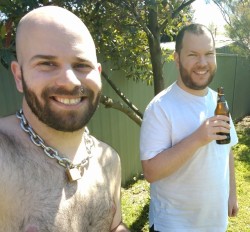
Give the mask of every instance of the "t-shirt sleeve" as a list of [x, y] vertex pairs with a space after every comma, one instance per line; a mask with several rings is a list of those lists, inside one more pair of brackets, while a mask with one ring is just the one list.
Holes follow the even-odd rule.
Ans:
[[141, 160], [147, 160], [152, 158], [158, 154], [162, 151], [170, 147], [171, 147], [171, 137], [170, 135], [171, 131], [171, 127], [168, 119], [166, 114], [162, 108], [160, 104], [156, 104], [159, 102], [155, 102], [157, 103], [150, 104], [145, 111], [141, 128], [140, 135], [140, 156]]

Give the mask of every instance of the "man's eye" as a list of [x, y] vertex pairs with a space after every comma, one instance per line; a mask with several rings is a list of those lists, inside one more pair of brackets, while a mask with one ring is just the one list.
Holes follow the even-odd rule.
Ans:
[[41, 62], [40, 65], [47, 66], [54, 66], [56, 65], [52, 62], [48, 61], [43, 61], [45, 62]]
[[206, 55], [208, 56], [214, 56], [214, 54], [215, 53], [211, 52]]
[[92, 68], [92, 66], [88, 64], [84, 63], [79, 63], [81, 64], [76, 64], [75, 63], [74, 68], [80, 69], [87, 68]]
[[49, 68], [56, 67], [56, 66], [55, 62], [47, 61], [42, 61], [38, 63], [38, 66], [42, 68]]
[[50, 71], [54, 70], [58, 67], [56, 63], [55, 62], [47, 61], [42, 61], [38, 63], [37, 66], [41, 71]]

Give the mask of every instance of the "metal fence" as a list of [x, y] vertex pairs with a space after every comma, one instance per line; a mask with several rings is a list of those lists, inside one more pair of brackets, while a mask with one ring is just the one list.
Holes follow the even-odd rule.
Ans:
[[[107, 109], [101, 104], [88, 126], [91, 133], [99, 139], [109, 144], [118, 151], [121, 159], [122, 167], [122, 182], [123, 184], [134, 176], [141, 173], [141, 165], [139, 157], [139, 135], [140, 127], [124, 114], [113, 109]], [[239, 57], [235, 55], [219, 54], [217, 56], [218, 69], [215, 78], [210, 87], [216, 90], [218, 86], [223, 86], [225, 91], [233, 119], [238, 119], [250, 113], [249, 93], [250, 83], [250, 62], [245, 58]], [[137, 107], [137, 108], [143, 112], [146, 106], [153, 97], [153, 87], [139, 82], [136, 83], [131, 80], [127, 80], [124, 76], [122, 72], [116, 71], [112, 72], [108, 72], [111, 79]], [[0, 116], [5, 116], [14, 113], [20, 107], [21, 99], [21, 95], [17, 93], [12, 75], [0, 65]], [[166, 86], [170, 85], [177, 78], [177, 71], [173, 62], [164, 64], [164, 71]], [[103, 93], [117, 100], [117, 96], [111, 87], [103, 79]], [[104, 68], [105, 72], [109, 68], [105, 66]]]

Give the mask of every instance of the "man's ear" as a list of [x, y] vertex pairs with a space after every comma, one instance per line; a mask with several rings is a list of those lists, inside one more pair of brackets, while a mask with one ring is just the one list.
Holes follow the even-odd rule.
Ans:
[[22, 93], [23, 93], [22, 77], [21, 67], [17, 61], [12, 61], [11, 64], [11, 68], [15, 81], [17, 90]]
[[102, 69], [102, 67], [100, 63], [98, 63], [98, 70], [101, 75]]

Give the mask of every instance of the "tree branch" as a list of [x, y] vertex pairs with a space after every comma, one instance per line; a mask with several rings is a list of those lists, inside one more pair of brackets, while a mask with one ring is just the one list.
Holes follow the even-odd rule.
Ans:
[[217, 2], [219, 1], [214, 0], [213, 1], [218, 7], [220, 11], [221, 12], [224, 19], [227, 24], [231, 26], [231, 22], [230, 15], [228, 13], [221, 4], [222, 3]]
[[112, 101], [114, 100], [104, 95], [101, 95], [101, 97], [100, 102], [107, 108], [112, 108], [120, 111], [124, 113], [138, 125], [141, 126], [142, 120], [142, 118], [141, 118], [128, 107], [123, 105], [122, 103], [117, 101]]
[[[171, 19], [174, 19], [179, 13], [179, 12], [189, 5], [195, 1], [196, 0], [189, 0], [189, 1], [182, 3], [176, 10], [172, 10]], [[166, 18], [159, 28], [160, 28], [160, 31], [162, 31], [166, 26], [169, 22], [169, 20], [170, 19]]]
[[128, 106], [136, 115], [142, 119], [143, 115], [136, 107], [137, 106], [134, 106], [132, 102], [131, 103], [127, 97], [126, 99], [126, 97], [115, 85], [109, 78], [107, 74], [103, 71], [102, 70], [102, 75], [112, 88], [118, 95]]
[[[144, 22], [144, 19], [140, 16], [136, 10], [136, 7], [132, 5], [129, 1], [125, 0], [123, 0], [124, 5], [127, 10], [127, 12], [131, 12], [132, 14], [132, 15], [137, 22], [141, 27], [145, 33], [149, 36], [153, 38], [153, 34], [152, 33], [148, 27]], [[114, 2], [112, 2], [118, 6], [121, 6], [121, 1], [117, 1], [119, 2], [117, 4], [114, 0]], [[134, 3], [133, 0], [132, 2]]]

